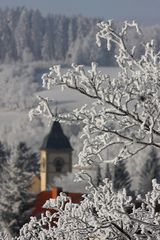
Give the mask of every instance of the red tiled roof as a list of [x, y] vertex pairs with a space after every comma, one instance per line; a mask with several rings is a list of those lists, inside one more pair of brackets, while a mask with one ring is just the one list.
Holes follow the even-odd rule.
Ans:
[[[46, 211], [46, 210], [43, 206], [47, 200], [49, 200], [51, 198], [55, 199], [59, 194], [59, 193], [63, 191], [61, 190], [63, 189], [55, 187], [50, 191], [46, 191], [40, 192], [37, 196], [36, 200], [35, 201], [35, 205], [34, 209], [32, 213], [33, 216], [38, 216], [42, 213]], [[66, 192], [67, 195], [71, 198], [73, 203], [75, 203], [79, 204], [82, 199], [82, 195], [84, 194], [80, 193], [76, 193]], [[53, 210], [52, 210], [53, 212], [55, 211]]]

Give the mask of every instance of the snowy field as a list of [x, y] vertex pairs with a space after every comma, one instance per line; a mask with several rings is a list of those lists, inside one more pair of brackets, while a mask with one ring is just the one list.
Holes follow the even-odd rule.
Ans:
[[[60, 88], [56, 88], [49, 91], [43, 90], [41, 87], [41, 80], [39, 72], [42, 72], [42, 70], [36, 71], [36, 75], [32, 76], [35, 72], [30, 66], [28, 67], [12, 67], [6, 66], [7, 70], [1, 71], [0, 80], [2, 82], [0, 91], [1, 93], [1, 97], [0, 102], [5, 101], [0, 108], [0, 138], [4, 141], [12, 143], [22, 140], [28, 142], [32, 146], [38, 147], [44, 136], [49, 130], [48, 123], [43, 121], [43, 119], [37, 120], [33, 120], [33, 122], [29, 122], [28, 114], [30, 107], [36, 98], [36, 95], [47, 96], [52, 99], [54, 99], [55, 103], [59, 110], [71, 110], [89, 102], [88, 98], [83, 96], [75, 91], [66, 89], [62, 92]], [[98, 69], [101, 71], [107, 73], [114, 77], [118, 71], [118, 69], [113, 67], [104, 67]], [[4, 86], [7, 81], [6, 90], [4, 90]], [[27, 109], [24, 108], [25, 104], [27, 104]], [[19, 103], [23, 102], [22, 107]], [[48, 68], [44, 72], [48, 72]], [[28, 103], [31, 98], [33, 100]], [[34, 82], [36, 78], [36, 84]], [[38, 88], [36, 85], [38, 82]], [[41, 90], [36, 91], [41, 88]]]

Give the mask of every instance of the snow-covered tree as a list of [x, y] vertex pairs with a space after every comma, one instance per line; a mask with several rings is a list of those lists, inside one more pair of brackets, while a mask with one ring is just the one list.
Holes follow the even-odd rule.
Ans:
[[[117, 164], [123, 160], [130, 159], [138, 153], [151, 146], [160, 148], [159, 140], [160, 132], [160, 101], [159, 96], [160, 84], [159, 80], [160, 72], [160, 55], [154, 51], [154, 41], [144, 44], [144, 54], [139, 59], [134, 55], [135, 51], [135, 46], [127, 48], [126, 42], [128, 30], [136, 29], [138, 35], [140, 32], [138, 26], [134, 21], [131, 23], [125, 22], [120, 31], [110, 21], [98, 23], [100, 29], [97, 35], [97, 43], [100, 47], [101, 39], [105, 39], [109, 51], [113, 42], [118, 49], [116, 59], [120, 70], [117, 76], [113, 79], [107, 74], [98, 71], [96, 64], [92, 63], [91, 69], [87, 70], [81, 65], [77, 65], [73, 64], [71, 69], [66, 72], [61, 72], [60, 66], [52, 66], [49, 73], [43, 75], [43, 87], [51, 88], [59, 85], [63, 87], [67, 87], [84, 95], [91, 99], [88, 104], [68, 114], [54, 114], [48, 98], [39, 97], [40, 102], [37, 108], [31, 110], [30, 117], [42, 114], [52, 121], [57, 120], [71, 123], [73, 122], [82, 123], [83, 129], [82, 133], [83, 145], [83, 149], [79, 155], [79, 165], [83, 166], [109, 162]], [[44, 207], [56, 209], [55, 215], [48, 212], [38, 220], [34, 217], [21, 230], [19, 240], [36, 239], [78, 239], [97, 239], [101, 240], [108, 239], [113, 239], [120, 240], [125, 239], [140, 240], [144, 239], [151, 240], [158, 240], [160, 235], [160, 215], [158, 211], [160, 200], [160, 186], [154, 179], [153, 184], [153, 190], [142, 199], [138, 196], [139, 205], [134, 205], [132, 198], [127, 196], [124, 189], [117, 192], [113, 190], [112, 183], [106, 179], [97, 188], [92, 182], [89, 175], [90, 191], [79, 205], [71, 203], [71, 200], [62, 192], [58, 198], [47, 201]], [[103, 150], [110, 150], [110, 155], [103, 154]]]
[[8, 234], [4, 232], [0, 232], [0, 240], [9, 240], [9, 238]]
[[29, 152], [29, 150], [24, 143], [20, 143], [18, 146], [13, 148], [5, 163], [3, 164], [0, 182], [1, 195], [0, 196], [0, 227], [1, 231], [6, 231], [11, 237], [19, 232], [18, 231], [23, 225], [28, 220], [32, 210], [33, 204], [34, 199], [35, 199], [33, 194], [29, 192], [29, 187], [31, 186], [34, 172], [32, 167], [35, 166], [36, 159], [33, 153]]
[[38, 159], [38, 157], [36, 153], [32, 152], [31, 148], [27, 147], [27, 146], [25, 142], [20, 142], [17, 146], [16, 150], [17, 160], [17, 164], [19, 164], [19, 167], [22, 168], [23, 168], [27, 171], [31, 173], [35, 173], [36, 174], [39, 168]]
[[5, 65], [2, 66], [1, 71], [0, 80], [1, 84], [0, 93], [0, 107], [7, 109], [14, 109], [19, 108], [24, 110], [29, 109], [33, 106], [35, 101], [35, 97], [33, 95], [39, 88], [39, 83], [35, 81], [35, 77], [36, 67], [33, 66], [29, 64], [28, 65], [22, 64], [15, 64], [7, 66]]
[[[159, 83], [160, 67], [159, 60], [160, 60], [159, 53], [154, 52], [154, 41], [146, 43], [144, 49], [145, 53], [138, 59], [134, 57], [135, 47], [128, 49], [125, 43], [129, 29], [135, 29], [139, 35], [140, 33], [138, 26], [134, 21], [131, 23], [125, 22], [121, 30], [117, 30], [110, 20], [106, 23], [102, 22], [98, 24], [100, 30], [96, 36], [98, 45], [101, 46], [101, 39], [105, 40], [109, 51], [113, 42], [118, 49], [118, 53], [115, 57], [119, 68], [119, 73], [112, 79], [110, 75], [98, 70], [97, 65], [93, 62], [90, 70], [86, 70], [83, 65], [78, 65], [72, 64], [72, 68], [66, 72], [62, 72], [59, 65], [50, 67], [50, 72], [43, 75], [43, 86], [49, 89], [60, 85], [64, 90], [65, 86], [86, 96], [90, 99], [90, 103], [83, 106], [79, 109], [75, 109], [72, 113], [55, 115], [48, 98], [39, 97], [40, 101], [38, 107], [30, 111], [30, 116], [42, 114], [52, 121], [55, 120], [78, 123], [83, 123], [82, 135], [84, 146], [82, 151], [79, 155], [79, 165], [87, 165], [96, 162], [108, 161], [116, 163], [121, 160], [130, 158], [135, 155], [140, 151], [144, 150], [149, 146], [160, 147], [159, 141], [160, 133], [160, 120], [159, 116], [160, 112], [159, 105], [160, 104], [159, 93], [160, 84]], [[103, 150], [114, 149], [113, 154], [107, 158], [102, 157]]]
[[38, 173], [39, 169], [37, 154], [33, 152], [32, 151], [31, 149], [27, 147], [26, 143], [22, 142], [20, 142], [17, 146], [15, 153], [16, 159], [15, 158], [16, 162], [15, 161], [16, 166], [21, 172], [21, 177], [20, 175], [21, 180], [21, 184], [22, 185], [18, 184], [20, 197], [20, 204], [19, 213], [16, 219], [17, 221], [17, 226], [18, 230], [22, 227], [24, 223], [28, 220], [31, 214], [33, 206], [33, 202], [35, 198], [35, 196], [30, 192], [29, 191], [29, 187], [30, 189], [33, 180], [33, 176]]
[[9, 154], [6, 148], [2, 142], [0, 142], [0, 175], [1, 177], [2, 167], [3, 169], [3, 164], [7, 161], [8, 155]]
[[33, 52], [33, 56], [34, 56], [36, 60], [40, 60], [41, 58], [41, 52], [42, 44], [44, 29], [44, 20], [41, 14], [37, 9], [34, 13], [34, 11], [32, 12], [31, 21], [31, 43], [32, 41], [31, 46], [32, 51], [30, 52]]
[[126, 168], [125, 162], [122, 160], [123, 161], [119, 161], [115, 166], [113, 172], [112, 183], [113, 181], [113, 189], [116, 191], [120, 190], [124, 188], [126, 189], [127, 193], [130, 193], [131, 187], [131, 181], [129, 173]]
[[25, 224], [21, 230], [20, 235], [17, 239], [22, 240], [34, 239], [38, 240], [45, 239], [51, 240], [55, 239], [60, 240], [64, 239], [68, 240], [93, 239], [104, 240], [108, 239], [123, 240], [140, 240], [144, 239], [151, 240], [158, 240], [160, 235], [159, 214], [155, 212], [155, 208], [160, 199], [160, 186], [153, 180], [153, 190], [145, 196], [144, 200], [139, 199], [143, 204], [137, 209], [132, 202], [132, 198], [127, 196], [125, 191], [120, 191], [117, 193], [113, 191], [112, 182], [106, 180], [97, 188], [92, 185], [90, 189], [90, 193], [86, 195], [80, 204], [73, 204], [70, 198], [62, 192], [56, 199], [49, 199], [44, 206], [49, 209], [55, 209], [55, 213], [53, 215], [48, 211], [42, 215], [41, 219], [37, 219], [36, 217], [32, 217], [29, 223]]
[[[17, 8], [12, 8], [0, 9], [0, 43], [1, 47], [0, 52], [0, 62], [4, 62], [7, 63], [26, 59], [25, 55], [29, 55], [29, 60], [31, 57], [35, 60], [54, 60], [69, 64], [77, 55], [77, 59], [84, 60], [79, 64], [85, 64], [89, 65], [91, 60], [97, 61], [101, 65], [115, 65], [114, 56], [116, 52], [114, 44], [111, 51], [107, 53], [105, 52], [106, 45], [100, 49], [96, 48], [93, 36], [95, 35], [96, 24], [100, 19], [78, 16], [68, 17], [60, 15], [49, 15], [45, 17], [37, 10], [29, 10], [23, 7], [19, 7]], [[160, 38], [159, 39], [160, 25], [148, 27], [143, 28], [143, 32], [144, 34], [138, 37], [132, 30], [129, 34], [129, 41], [126, 41], [128, 49], [133, 45], [137, 45], [134, 55], [138, 58], [143, 52], [143, 44], [141, 44], [141, 40], [145, 40], [151, 37], [155, 39], [155, 48], [158, 50]], [[76, 49], [81, 53], [84, 53], [78, 59], [78, 54], [75, 53]], [[82, 52], [80, 48], [78, 39], [82, 39], [81, 43], [82, 45]], [[74, 51], [72, 48], [73, 45]]]
[[149, 153], [145, 163], [142, 169], [140, 177], [139, 189], [140, 193], [144, 194], [148, 192], [149, 191], [151, 191], [152, 187], [152, 179], [156, 179], [158, 183], [159, 181], [160, 183], [160, 158], [157, 153], [157, 150], [154, 148], [152, 148]]
[[31, 47], [30, 36], [30, 19], [31, 15], [29, 11], [28, 12], [26, 8], [22, 8], [19, 20], [14, 33], [15, 35], [16, 46], [17, 52], [18, 57], [21, 58], [23, 53], [23, 50], [28, 47], [29, 48]]
[[16, 158], [12, 157], [8, 159], [8, 160], [3, 166], [3, 171], [1, 175], [1, 183], [0, 181], [1, 188], [0, 205], [0, 227], [1, 231], [5, 231], [12, 235], [15, 230], [15, 226], [17, 226], [17, 222], [16, 218], [18, 217], [20, 205], [20, 201], [19, 188], [18, 190], [19, 185], [22, 185], [22, 180], [21, 178], [19, 182], [19, 178], [21, 170], [16, 168]]

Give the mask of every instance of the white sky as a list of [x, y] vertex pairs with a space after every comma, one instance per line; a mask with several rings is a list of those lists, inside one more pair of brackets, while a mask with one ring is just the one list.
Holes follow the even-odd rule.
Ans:
[[106, 19], [112, 18], [118, 20], [134, 19], [143, 24], [151, 25], [152, 24], [160, 24], [160, 0], [0, 0], [0, 7], [5, 7], [7, 6], [12, 7], [21, 6], [25, 6], [29, 8], [39, 9], [43, 14], [49, 13], [53, 13], [69, 15], [75, 15], [80, 14], [84, 16], [99, 17], [103, 17]]

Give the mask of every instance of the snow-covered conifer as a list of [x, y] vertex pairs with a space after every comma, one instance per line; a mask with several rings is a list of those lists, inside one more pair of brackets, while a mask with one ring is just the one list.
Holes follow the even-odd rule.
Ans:
[[131, 181], [129, 173], [126, 168], [125, 162], [123, 161], [121, 161], [117, 163], [114, 167], [112, 180], [113, 184], [113, 188], [115, 191], [122, 190], [124, 188], [126, 189], [127, 193], [129, 193], [131, 189]]
[[4, 163], [8, 160], [7, 159], [9, 152], [8, 151], [2, 142], [0, 142], [0, 176], [2, 171], [3, 165], [4, 164], [6, 164]]
[[148, 193], [146, 192], [151, 191], [152, 187], [152, 179], [156, 179], [159, 183], [160, 181], [160, 158], [157, 153], [157, 150], [155, 148], [151, 148], [151, 150], [150, 150], [145, 163], [144, 164], [141, 171], [140, 178], [139, 188], [139, 192], [143, 194]]
[[2, 169], [0, 185], [1, 192], [0, 199], [0, 227], [1, 231], [5, 231], [12, 236], [18, 233], [19, 230], [23, 225], [28, 220], [32, 210], [33, 204], [35, 197], [32, 193], [29, 192], [29, 187], [31, 186], [34, 174], [33, 170], [33, 166], [36, 166], [35, 162], [37, 161], [33, 153], [27, 147], [25, 143], [20, 143], [17, 147], [15, 146], [12, 148], [9, 156], [5, 163], [3, 164]]

